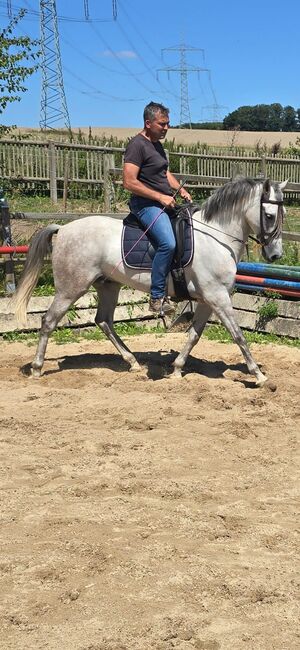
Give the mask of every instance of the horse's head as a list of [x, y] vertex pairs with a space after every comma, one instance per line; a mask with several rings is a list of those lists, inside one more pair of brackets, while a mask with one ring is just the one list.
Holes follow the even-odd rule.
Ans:
[[283, 205], [283, 191], [287, 184], [287, 180], [280, 183], [272, 182], [268, 179], [260, 186], [259, 210], [257, 210], [255, 216], [252, 210], [249, 222], [251, 227], [254, 231], [262, 247], [262, 253], [265, 259], [270, 262], [274, 262], [282, 256], [282, 226], [285, 213], [285, 209]]

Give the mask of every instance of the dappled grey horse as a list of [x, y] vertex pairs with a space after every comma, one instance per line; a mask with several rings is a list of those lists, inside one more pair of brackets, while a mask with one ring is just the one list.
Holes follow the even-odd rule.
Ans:
[[[212, 312], [217, 315], [241, 350], [250, 373], [255, 376], [257, 385], [263, 385], [267, 380], [253, 359], [243, 333], [236, 322], [230, 296], [234, 287], [237, 264], [241, 257], [250, 232], [254, 233], [260, 242], [265, 259], [271, 262], [282, 256], [283, 191], [287, 182], [280, 183], [239, 177], [218, 189], [193, 216], [194, 244], [194, 258], [185, 271], [189, 295], [197, 304], [186, 343], [174, 362], [174, 377], [179, 377], [189, 354], [201, 335], [206, 323]], [[114, 345], [133, 371], [139, 371], [140, 367], [136, 359], [113, 329], [113, 317], [122, 284], [150, 293], [150, 272], [127, 267], [121, 259], [121, 245], [122, 221], [110, 217], [89, 216], [63, 226], [49, 225], [39, 232], [31, 243], [23, 273], [14, 299], [16, 316], [19, 324], [26, 322], [27, 304], [39, 277], [45, 255], [52, 251], [52, 263], [56, 293], [53, 302], [43, 318], [36, 355], [31, 365], [32, 377], [40, 377], [49, 336], [72, 304], [93, 285], [97, 290], [99, 303], [95, 321]], [[168, 294], [174, 297], [174, 286], [170, 275], [168, 282]], [[55, 233], [56, 237], [52, 247], [52, 238]]]

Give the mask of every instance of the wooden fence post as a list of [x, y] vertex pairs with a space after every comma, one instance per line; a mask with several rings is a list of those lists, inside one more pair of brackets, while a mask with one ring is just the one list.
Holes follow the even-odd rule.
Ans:
[[56, 149], [54, 143], [50, 142], [48, 146], [49, 158], [49, 165], [50, 187], [50, 197], [53, 203], [57, 204], [58, 200], [57, 199], [57, 178], [56, 173], [57, 175], [56, 160]]
[[110, 182], [110, 177], [109, 173], [110, 165], [110, 158], [109, 154], [104, 153], [103, 156], [103, 183], [104, 205], [104, 209], [107, 213], [111, 211], [111, 205]]
[[63, 204], [64, 212], [68, 211], [67, 210], [67, 203], [68, 189], [69, 169], [69, 151], [67, 151], [65, 156], [64, 173], [63, 197]]
[[[0, 216], [1, 220], [2, 240], [4, 246], [11, 246], [12, 242], [10, 220], [10, 216], [8, 204], [5, 198], [0, 194]], [[5, 279], [5, 291], [8, 296], [14, 293], [16, 289], [15, 279], [14, 266], [13, 258], [11, 254], [6, 254], [8, 255], [4, 255]]]
[[266, 177], [266, 158], [267, 157], [263, 156], [261, 158], [260, 172], [260, 176], [265, 179]]
[[242, 166], [240, 162], [236, 162], [236, 161], [232, 163], [231, 170], [231, 179], [233, 180], [237, 177], [242, 174]]

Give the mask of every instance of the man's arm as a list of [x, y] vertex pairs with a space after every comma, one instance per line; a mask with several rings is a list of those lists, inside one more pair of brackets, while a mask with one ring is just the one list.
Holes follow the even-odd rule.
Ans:
[[[170, 185], [172, 189], [177, 190], [180, 186], [180, 184], [174, 175], [168, 170], [167, 173], [167, 178]], [[184, 187], [182, 187], [179, 192], [180, 197], [183, 199], [190, 202], [192, 201], [192, 197], [191, 196]]]
[[124, 163], [123, 172], [123, 184], [124, 188], [128, 190], [134, 194], [142, 197], [151, 199], [160, 203], [165, 207], [175, 207], [175, 201], [172, 196], [166, 195], [158, 192], [150, 188], [145, 185], [138, 179], [139, 167], [132, 163]]

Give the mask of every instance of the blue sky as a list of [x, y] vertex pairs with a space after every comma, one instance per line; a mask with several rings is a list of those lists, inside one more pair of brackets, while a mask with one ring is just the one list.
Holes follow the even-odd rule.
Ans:
[[[63, 74], [67, 103], [72, 126], [100, 126], [139, 127], [142, 123], [143, 107], [151, 100], [161, 102], [170, 108], [171, 124], [179, 124], [181, 108], [180, 73], [168, 72], [163, 69], [180, 67], [180, 51], [173, 50], [183, 44], [192, 50], [184, 52], [188, 68], [201, 68], [206, 70], [188, 73], [189, 108], [192, 121], [220, 119], [240, 106], [275, 102], [300, 108], [300, 87], [299, 83], [300, 55], [299, 25], [300, 21], [300, 0], [254, 0], [244, 3], [239, 0], [215, 0], [211, 2], [200, 0], [190, 0], [186, 3], [167, 0], [115, 0], [117, 7], [117, 21], [112, 18], [112, 0], [56, 0]], [[22, 97], [21, 101], [10, 106], [0, 118], [1, 123], [38, 127], [40, 118], [41, 76], [39, 71], [27, 82], [28, 90]], [[21, 6], [29, 11], [15, 33], [39, 37], [39, 0], [12, 0], [11, 4], [14, 12]], [[2, 28], [8, 23], [7, 2], [0, 0], [0, 19]], [[85, 21], [84, 5], [88, 6], [90, 21]]]

